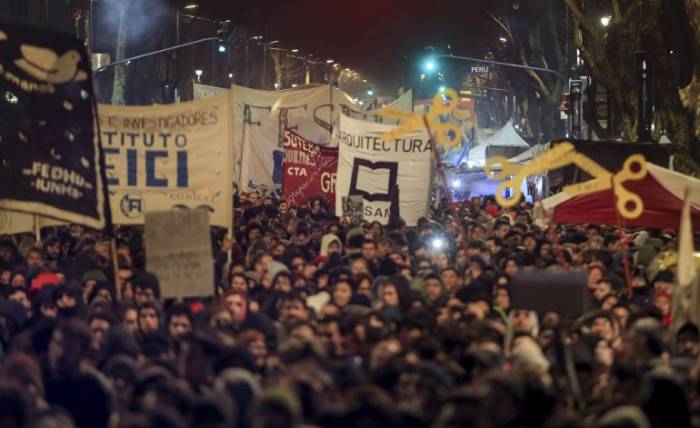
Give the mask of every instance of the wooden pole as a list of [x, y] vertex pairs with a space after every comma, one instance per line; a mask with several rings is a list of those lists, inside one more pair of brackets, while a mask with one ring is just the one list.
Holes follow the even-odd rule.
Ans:
[[118, 261], [117, 249], [116, 236], [112, 236], [110, 239], [110, 250], [112, 257], [112, 261], [114, 268], [114, 280], [116, 297], [118, 301], [122, 301], [122, 291], [119, 282], [118, 272], [119, 268]]

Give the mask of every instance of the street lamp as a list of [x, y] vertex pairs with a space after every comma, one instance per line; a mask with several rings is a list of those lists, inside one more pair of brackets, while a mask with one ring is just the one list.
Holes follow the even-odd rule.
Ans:
[[199, 82], [201, 81], [201, 77], [203, 74], [203, 70], [199, 69], [196, 69], [195, 71], [195, 75], [197, 76], [198, 83]]
[[333, 64], [335, 61], [332, 59], [327, 59], [326, 62], [328, 64]]
[[199, 5], [195, 3], [191, 3], [184, 6], [184, 9], [189, 10], [193, 10], [199, 7]]
[[370, 89], [368, 90], [367, 91], [367, 95], [371, 97], [372, 96], [374, 95], [374, 91]]
[[606, 27], [609, 26], [611, 20], [611, 16], [604, 16], [600, 18], [600, 20], [601, 24]]
[[294, 53], [298, 53], [299, 51], [299, 49], [292, 49], [291, 52]]

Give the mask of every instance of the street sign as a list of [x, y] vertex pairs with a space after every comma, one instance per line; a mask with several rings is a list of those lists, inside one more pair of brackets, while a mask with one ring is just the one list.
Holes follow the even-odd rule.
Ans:
[[473, 63], [475, 64], [471, 64], [468, 68], [468, 72], [474, 74], [484, 74], [492, 72], [494, 72], [494, 66], [490, 64], [481, 64]]

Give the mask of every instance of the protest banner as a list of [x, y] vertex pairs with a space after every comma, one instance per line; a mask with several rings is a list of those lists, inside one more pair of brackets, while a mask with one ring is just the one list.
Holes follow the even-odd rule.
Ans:
[[161, 211], [173, 209], [199, 209], [209, 212], [211, 225], [230, 227], [232, 220], [232, 206], [231, 145], [230, 94], [226, 93], [196, 101], [178, 104], [141, 107], [99, 105], [101, 131], [106, 159], [106, 168], [113, 210], [114, 223], [122, 225], [144, 224], [144, 213], [148, 211]]
[[194, 83], [193, 86], [193, 100], [200, 100], [211, 96], [220, 95], [229, 91], [229, 88], [223, 88], [215, 86]]
[[261, 190], [276, 190], [281, 188], [283, 177], [282, 170], [285, 130], [292, 130], [304, 138], [316, 144], [332, 147], [336, 145], [332, 135], [338, 123], [341, 111], [349, 112], [356, 109], [352, 100], [347, 94], [329, 85], [319, 85], [280, 91], [257, 90], [233, 85], [233, 107], [235, 174], [242, 191]]
[[36, 214], [100, 229], [110, 224], [103, 165], [104, 161], [99, 139], [95, 129], [95, 106], [88, 55], [80, 41], [69, 35], [5, 24], [0, 26], [0, 89], [3, 99], [0, 105], [0, 208], [32, 214]]
[[363, 199], [362, 195], [351, 195], [342, 197], [342, 213], [343, 217], [348, 217], [351, 224], [360, 224], [363, 219]]
[[290, 206], [298, 206], [305, 203], [313, 196], [320, 195], [330, 202], [335, 203], [335, 186], [338, 157], [338, 149], [317, 145], [305, 139], [293, 131], [287, 130], [285, 134], [283, 169], [284, 173], [283, 180], [283, 197]]
[[362, 121], [343, 115], [340, 121], [340, 127], [338, 135], [339, 149], [339, 156], [336, 186], [336, 212], [342, 212], [343, 197], [351, 195], [363, 195], [363, 220], [368, 221], [377, 221], [385, 225], [389, 222], [392, 189], [397, 185], [400, 191], [399, 214], [409, 226], [415, 226], [419, 218], [428, 214], [431, 182], [432, 144], [425, 130], [405, 135], [397, 139], [386, 141], [381, 138], [381, 134], [396, 128], [395, 126]]
[[150, 211], [145, 214], [145, 233], [146, 267], [148, 271], [156, 274], [160, 281], [162, 298], [180, 298], [212, 295], [214, 290], [214, 276], [209, 218], [205, 211], [197, 210], [176, 210], [174, 211]]

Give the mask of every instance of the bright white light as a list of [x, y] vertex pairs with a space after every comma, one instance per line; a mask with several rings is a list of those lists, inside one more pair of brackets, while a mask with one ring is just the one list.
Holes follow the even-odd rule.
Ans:
[[455, 189], [457, 189], [461, 187], [461, 181], [458, 179], [456, 178], [452, 180], [452, 187]]
[[438, 250], [442, 249], [444, 247], [445, 243], [443, 239], [439, 237], [435, 237], [431, 242], [431, 245], [433, 249]]
[[609, 25], [611, 20], [611, 16], [605, 16], [600, 18], [600, 21], [603, 26], [607, 26]]
[[374, 95], [374, 91], [370, 89], [370, 90], [367, 91], [367, 95], [369, 96], [373, 96]]
[[184, 9], [192, 10], [198, 8], [199, 5], [194, 3], [191, 3], [184, 6]]
[[425, 64], [425, 68], [429, 71], [430, 71], [434, 70], [435, 66], [434, 62], [433, 61], [429, 61]]
[[233, 73], [229, 73], [228, 76], [229, 78], [233, 78]]
[[364, 105], [364, 102], [363, 101], [359, 101], [359, 105]]
[[505, 37], [501, 36], [500, 38], [499, 36], [499, 41], [500, 41], [504, 43], [508, 42], [507, 41], [507, 39]]
[[363, 79], [362, 81], [363, 83], [367, 83], [367, 79]]
[[299, 49], [292, 49], [291, 52], [295, 53], [299, 52]]
[[218, 52], [222, 53], [226, 52], [226, 46], [222, 44], [221, 43], [218, 47]]
[[328, 59], [327, 58], [326, 63], [331, 64], [335, 62], [333, 59]]
[[280, 84], [278, 83], [274, 83], [274, 87], [275, 89], [279, 89]]
[[19, 100], [18, 101], [18, 97], [14, 94], [8, 91], [9, 92], [5, 92], [5, 101], [11, 104], [17, 104]]
[[446, 88], [445, 86], [440, 86], [439, 89], [440, 92], [445, 92]]
[[275, 44], [280, 42], [278, 41], [280, 40], [275, 40], [270, 42], [266, 43], [269, 45]]
[[196, 68], [195, 73], [198, 78], [202, 76], [203, 74], [203, 70], [199, 69], [197, 69]]
[[298, 86], [297, 84], [293, 84], [291, 85], [293, 89], [294, 88]]

